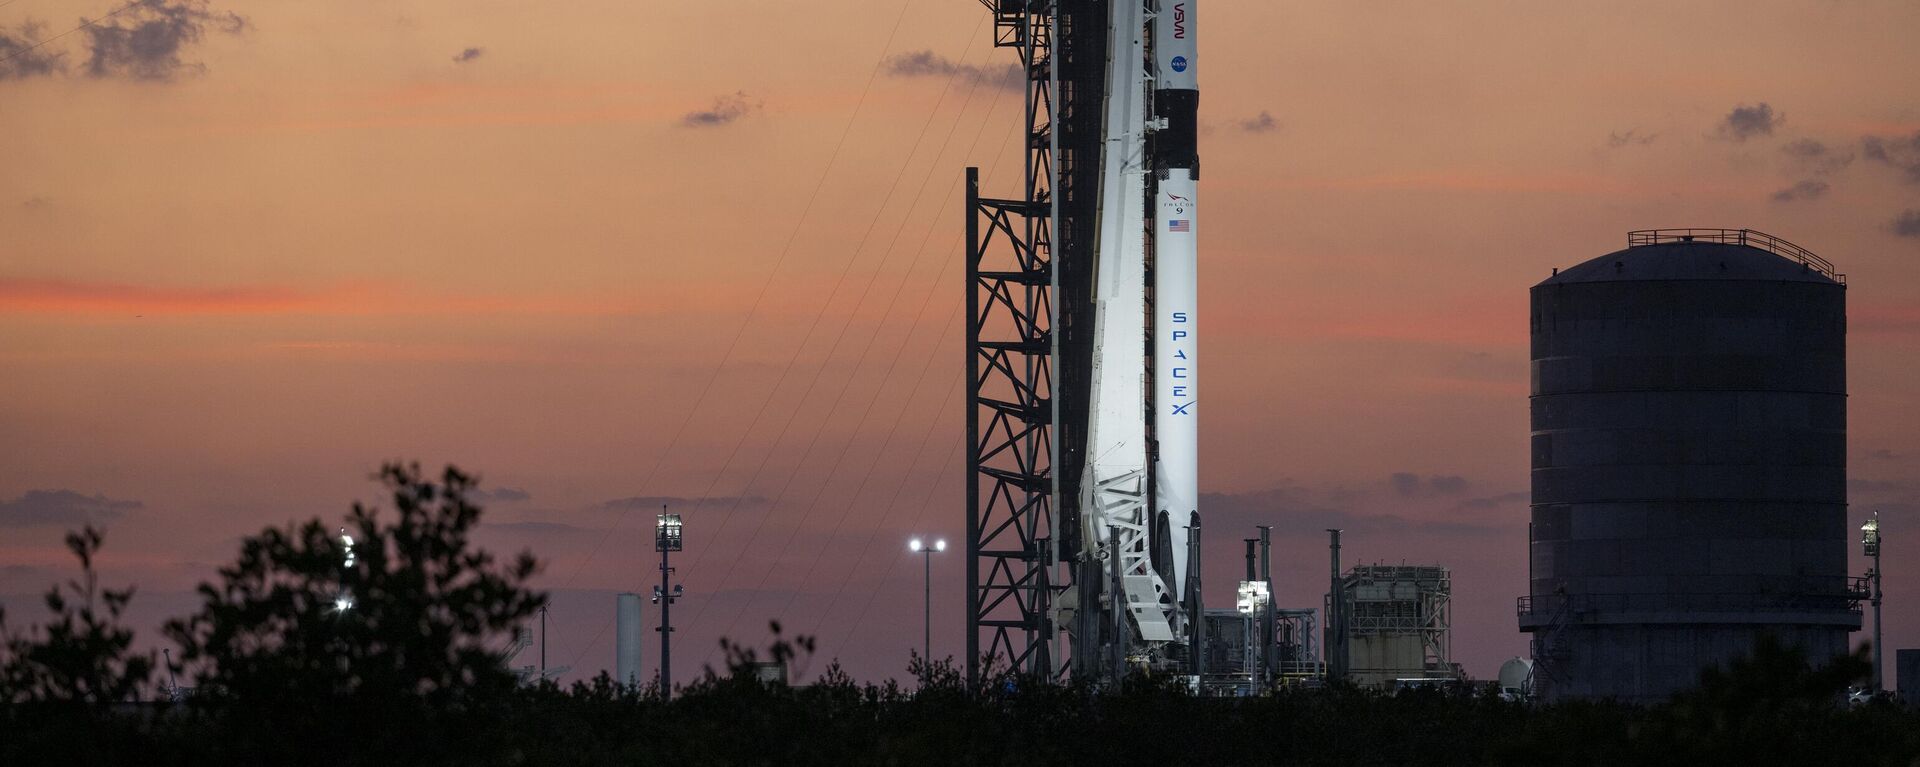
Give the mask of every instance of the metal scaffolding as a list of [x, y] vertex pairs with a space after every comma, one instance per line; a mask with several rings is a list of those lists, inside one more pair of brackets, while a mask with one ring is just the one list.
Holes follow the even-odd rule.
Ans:
[[996, 46], [1016, 49], [1027, 77], [1027, 159], [1021, 199], [981, 198], [977, 168], [967, 168], [966, 231], [968, 438], [966, 548], [967, 676], [970, 686], [997, 670], [1054, 674], [1052, 595], [1060, 586], [1051, 574], [1058, 505], [1055, 388], [1057, 362], [1055, 298], [1057, 276], [1051, 264], [1053, 236], [1050, 61], [1052, 36], [1050, 4], [992, 0], [985, 2], [994, 16]]

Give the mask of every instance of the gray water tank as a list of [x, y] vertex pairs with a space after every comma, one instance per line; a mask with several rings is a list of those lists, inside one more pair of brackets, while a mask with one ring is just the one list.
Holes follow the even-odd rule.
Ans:
[[1746, 654], [1763, 631], [1807, 650], [1817, 663], [1846, 650], [1848, 633], [1861, 627], [1857, 595], [1847, 572], [1849, 534], [1846, 513], [1845, 283], [1829, 263], [1802, 249], [1752, 230], [1654, 230], [1630, 233], [1628, 248], [1561, 271], [1531, 289], [1532, 429], [1532, 504], [1529, 594], [1518, 603], [1520, 628], [1533, 634], [1537, 688], [1546, 698], [1589, 697], [1654, 702], [1697, 683], [1701, 669]]

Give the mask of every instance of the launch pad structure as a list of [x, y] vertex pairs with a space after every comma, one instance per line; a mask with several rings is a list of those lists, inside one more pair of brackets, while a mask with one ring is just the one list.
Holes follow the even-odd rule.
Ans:
[[968, 682], [1007, 672], [1052, 679], [1111, 680], [1137, 669], [1201, 674], [1198, 536], [1195, 261], [1197, 94], [1192, 0], [981, 0], [993, 16], [996, 47], [1013, 49], [1025, 74], [1025, 169], [1018, 198], [982, 197], [975, 168], [966, 176], [967, 432], [966, 606]]
[[1339, 599], [1339, 608], [1328, 612], [1340, 614], [1346, 645], [1342, 652], [1344, 679], [1361, 687], [1386, 687], [1410, 679], [1457, 679], [1463, 676], [1451, 656], [1451, 571], [1441, 566], [1375, 564], [1354, 566], [1338, 579], [1338, 590], [1327, 596], [1329, 608]]

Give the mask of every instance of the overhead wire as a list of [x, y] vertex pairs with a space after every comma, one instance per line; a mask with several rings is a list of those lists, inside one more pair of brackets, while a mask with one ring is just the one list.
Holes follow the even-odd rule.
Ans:
[[[961, 76], [957, 68], [949, 77], [936, 103], [935, 109], [930, 111], [918, 134], [914, 145], [908, 154], [907, 161], [902, 163], [880, 205], [853, 250], [854, 258], [849, 261], [848, 268], [843, 270], [827, 302], [823, 304], [821, 313], [816, 314], [813, 324], [809, 326], [809, 331], [795, 347], [779, 379], [783, 383], [797, 361], [801, 357], [806, 345], [812, 338], [811, 332], [837, 296], [846, 276], [851, 273], [851, 265], [856, 262], [859, 251], [864, 250], [884, 213], [910, 166], [938, 113], [938, 105], [943, 102], [954, 78]], [[880, 263], [864, 285], [859, 298], [855, 300], [852, 312], [847, 321], [836, 334], [833, 343], [824, 357], [821, 367], [816, 370], [807, 387], [788, 419], [747, 481], [745, 488], [751, 488], [757, 481], [800, 413], [823, 377], [848, 330], [856, 320], [859, 307], [863, 305], [867, 296], [892, 253], [891, 248], [881, 252]], [[739, 453], [745, 443], [744, 439], [736, 444], [728, 459], [710, 481], [702, 500], [711, 496]], [[746, 501], [744, 496], [736, 495], [732, 503], [722, 516], [719, 529], [715, 533], [716, 537], [724, 531], [738, 509]], [[693, 562], [688, 567], [689, 573], [696, 571], [704, 559], [708, 549], [703, 549], [695, 555]], [[771, 393], [768, 399], [763, 401], [754, 421], [756, 426], [771, 400]], [[974, 29], [973, 37], [977, 38], [979, 32], [984, 26], [984, 21]], [[784, 489], [772, 499], [776, 503], [784, 493]], [[811, 455], [811, 444], [805, 453]], [[794, 474], [789, 474], [789, 484]], [[842, 396], [847, 389], [841, 388]], [[816, 441], [820, 432], [815, 432]], [[760, 527], [755, 527], [755, 536]], [[826, 415], [831, 416], [832, 408]], [[911, 216], [910, 208], [906, 215]]]
[[[847, 622], [847, 629], [834, 647], [844, 648], [861, 626], [876, 601], [881, 589], [876, 588], [868, 590], [868, 596], [854, 620]], [[920, 507], [920, 512], [916, 517], [916, 526], [925, 519], [927, 510], [932, 508], [934, 494], [940, 485], [936, 482], [929, 482]], [[905, 547], [896, 550], [887, 568], [880, 576], [883, 581], [891, 578], [902, 562], [907, 561], [909, 552]], [[946, 456], [946, 463], [953, 463], [960, 450], [967, 443], [964, 434], [956, 438]]]
[[[827, 552], [838, 538], [853, 510], [858, 504], [874, 474], [878, 465], [878, 461], [867, 463], [865, 471], [851, 494], [847, 496], [845, 503], [841, 504], [841, 512], [826, 540], [826, 544], [815, 548], [813, 559], [804, 575], [799, 579], [798, 583], [810, 583], [819, 565], [825, 558]], [[898, 433], [912, 404], [912, 394], [896, 415], [882, 442], [878, 453], [884, 456]], [[936, 345], [930, 349], [921, 367], [920, 371], [910, 392], [917, 394], [926, 382], [928, 373], [932, 370], [934, 360], [938, 358], [941, 348]], [[993, 115], [998, 109], [1003, 99], [996, 99], [991, 103], [988, 113], [981, 119], [972, 141], [963, 156], [971, 156]], [[943, 338], [954, 329], [965, 302], [956, 301], [945, 320], [940, 326], [940, 333]], [[908, 338], [910, 342], [912, 332], [917, 330], [921, 322], [925, 317], [927, 308], [932, 305], [932, 297], [939, 293], [938, 286], [941, 282], [922, 299], [921, 307], [917, 312]], [[851, 573], [865, 557], [866, 553], [877, 534], [877, 528], [869, 530], [868, 538], [861, 544], [861, 553], [855, 560]], [[929, 225], [918, 247], [919, 252], [925, 253], [935, 231], [941, 230], [937, 223]], [[930, 424], [928, 434], [923, 436], [915, 454], [917, 461], [933, 431], [941, 422], [937, 415]], [[789, 593], [786, 603], [775, 615], [784, 615], [791, 610], [799, 595], [798, 589]], [[884, 391], [884, 382], [891, 380], [902, 354], [896, 353], [894, 360], [882, 378]], [[956, 176], [954, 183], [943, 197], [949, 204], [960, 188], [961, 177]], [[774, 567], [770, 567], [757, 586], [748, 593], [757, 594], [774, 571]], [[826, 477], [829, 483], [836, 474], [842, 461], [838, 459]], [[731, 631], [741, 615], [745, 614], [744, 606], [723, 634]], [[957, 247], [954, 252], [949, 252], [948, 258], [942, 259], [941, 263], [951, 262], [957, 254]], [[847, 445], [842, 448], [841, 459], [846, 456], [846, 448], [850, 446], [854, 438], [850, 437]], [[789, 547], [793, 537], [800, 530], [797, 526], [788, 536]], [[856, 436], [867, 420], [864, 416], [855, 430]], [[960, 125], [957, 119], [953, 128], [949, 133], [948, 140]], [[903, 476], [901, 484], [895, 487], [903, 487], [907, 479]], [[940, 209], [947, 209], [952, 206], [944, 203]], [[876, 412], [870, 408], [863, 412], [870, 414]], [[847, 580], [843, 578], [840, 588], [844, 588]], [[837, 591], [833, 599], [837, 604], [838, 596]], [[810, 519], [813, 506], [808, 509]], [[930, 173], [927, 181], [931, 183], [932, 177]], [[974, 85], [977, 89], [979, 85], [977, 80]], [[823, 482], [822, 495], [826, 487]], [[923, 184], [922, 190], [923, 194], [926, 188]], [[801, 527], [806, 523], [803, 518]], [[819, 496], [815, 496], [816, 505]], [[990, 173], [994, 166], [989, 166]], [[902, 345], [903, 352], [906, 341]]]
[[[873, 604], [880, 589], [873, 589], [868, 592], [868, 598], [853, 621], [849, 622], [847, 631], [833, 647], [844, 647], [864, 620]], [[927, 491], [914, 516], [913, 529], [923, 529], [933, 502], [934, 493], [940, 486], [937, 480], [927, 483]], [[825, 622], [858, 571], [857, 562], [836, 589], [827, 607], [820, 612], [815, 626]], [[999, 152], [983, 177], [990, 178], [1000, 158], [1006, 154], [1006, 147], [1020, 126], [1016, 123], [1009, 127]], [[890, 577], [907, 558], [905, 548], [898, 548], [882, 575], [882, 580]], [[950, 406], [962, 378], [956, 377], [951, 381], [940, 406], [943, 411]], [[886, 508], [900, 508], [899, 499], [908, 483], [904, 480], [896, 487], [894, 495]], [[956, 453], [966, 442], [964, 434], [959, 437], [945, 459], [947, 464], [952, 464]], [[870, 534], [857, 561], [864, 561], [868, 549], [879, 533], [875, 529]], [[936, 421], [929, 425], [928, 433], [922, 438], [922, 452], [940, 422]], [[909, 474], [918, 461], [918, 451], [915, 460], [909, 467]]]
[[[788, 236], [746, 316], [738, 326], [721, 359], [713, 368], [700, 392], [639, 487], [643, 495], [658, 473], [713, 390], [718, 377], [732, 359], [746, 330], [752, 323], [792, 250], [800, 232], [814, 208], [831, 173], [846, 147], [848, 139], [888, 58], [901, 27], [914, 0], [903, 0], [898, 14], [850, 114], [808, 199]], [[612, 536], [624, 527], [635, 505], [629, 504], [624, 508], [607, 535], [599, 536], [589, 553], [562, 588], [570, 588]], [[580, 659], [600, 642], [612, 621], [603, 621], [591, 642], [580, 651], [572, 665], [577, 666]], [[740, 440], [750, 438], [751, 424]], [[777, 383], [769, 397], [779, 388]]]
[[[968, 97], [955, 116], [953, 124], [943, 139], [941, 145], [934, 153], [926, 175], [919, 187], [903, 218], [901, 225], [896, 231], [885, 252], [890, 254], [897, 249], [900, 234], [904, 232], [910, 221], [913, 211], [919, 207], [919, 203], [931, 183], [934, 169], [938, 164], [939, 159], [945, 155], [946, 149], [957, 129], [980, 83], [980, 78], [973, 78], [973, 86], [968, 92]], [[791, 547], [794, 533], [812, 519], [813, 513], [818, 506], [819, 499], [844, 461], [853, 442], [857, 440], [859, 428], [864, 426], [866, 419], [863, 417], [847, 440], [842, 445], [839, 453], [825, 475], [826, 479], [821, 484], [802, 511], [800, 522], [789, 534], [779, 548], [782, 554]], [[828, 419], [838, 412], [848, 393], [853, 390], [852, 382], [858, 378], [857, 374], [874, 347], [874, 343], [880, 335], [880, 329], [876, 327], [875, 331], [868, 339], [853, 367], [855, 375], [849, 378], [847, 385], [842, 387], [832, 403], [825, 412]], [[789, 475], [775, 499], [775, 505], [784, 498], [794, 479], [802, 473], [806, 463], [820, 443], [824, 430], [816, 430], [803, 452], [799, 463]], [[929, 114], [921, 129], [920, 141], [916, 141], [916, 149], [924, 140], [932, 126], [939, 112], [938, 104], [943, 101], [954, 80], [965, 74], [965, 68], [957, 68], [950, 77], [935, 108]], [[727, 632], [731, 631], [733, 626], [752, 603], [752, 595], [765, 585], [765, 581], [777, 567], [777, 557], [762, 576], [758, 586], [752, 591], [748, 592], [749, 596], [730, 623]], [[882, 321], [891, 314], [906, 283], [911, 277], [912, 268], [907, 276], [897, 285], [892, 297], [882, 313]], [[747, 546], [749, 550], [773, 517], [770, 509], [756, 524]], [[910, 164], [903, 164], [888, 192], [888, 198], [898, 189], [901, 181], [905, 179]], [[727, 571], [721, 577], [718, 584], [723, 586], [727, 581], [743, 558], [737, 557], [729, 560]], [[856, 308], [864, 303], [866, 294], [877, 280], [879, 273], [877, 269], [873, 276], [869, 279]], [[895, 350], [893, 362], [889, 366], [888, 378], [904, 352], [905, 342]], [[878, 213], [870, 226], [867, 235], [863, 235], [862, 244], [870, 236], [879, 219]], [[705, 614], [707, 606], [714, 603], [706, 602], [695, 614], [695, 621]], [[850, 318], [848, 323], [842, 329], [841, 339], [845, 337], [845, 331], [852, 326], [854, 319]], [[833, 349], [826, 358], [830, 361], [834, 352], [838, 349], [840, 338], [837, 338]], [[824, 366], [816, 375], [815, 380], [816, 384], [825, 370]], [[916, 257], [913, 267], [917, 268], [920, 259]], [[881, 389], [876, 392], [876, 398], [884, 389], [884, 381]], [[771, 449], [766, 457], [770, 458], [772, 454]], [[763, 468], [766, 461], [763, 457]], [[801, 402], [804, 406], [805, 397]], [[980, 28], [985, 28], [983, 23]], [[962, 58], [964, 63], [965, 53]], [[921, 253], [926, 253], [922, 248]], [[930, 301], [931, 292], [928, 295]]]
[[[747, 483], [747, 488], [751, 488], [765, 472], [780, 444], [792, 430], [805, 408], [806, 403], [820, 387], [831, 361], [847, 338], [848, 332], [857, 321], [859, 308], [864, 305], [886, 264], [897, 250], [899, 235], [909, 223], [929, 183], [923, 181], [920, 190], [904, 214], [900, 230], [897, 230], [893, 240], [882, 253], [880, 261], [862, 287], [860, 295], [854, 302], [853, 313], [838, 331], [821, 367], [815, 371], [800, 399], [788, 416], [780, 431], [755, 468]], [[902, 164], [892, 183], [854, 250], [856, 256], [842, 272], [827, 303], [815, 317], [806, 337], [795, 348], [780, 376], [780, 384], [776, 384], [776, 390], [786, 381], [803, 350], [812, 340], [813, 334], [828, 306], [833, 304], [857, 260], [858, 252], [865, 250], [867, 242], [872, 239], [891, 201], [899, 190], [908, 170], [912, 165], [911, 158], [918, 155], [920, 147], [925, 144], [939, 111], [938, 104], [943, 103], [956, 77], [974, 76], [963, 70], [959, 70], [950, 75], [941, 95], [936, 101], [936, 106], [921, 127], [913, 149], [908, 154], [908, 161]], [[786, 498], [806, 461], [819, 446], [821, 433], [816, 431], [803, 452], [800, 465], [788, 474], [779, 491], [772, 495], [768, 514], [756, 524], [746, 545], [749, 549], [758, 541], [767, 521], [773, 517], [773, 513]], [[744, 435], [742, 440], [736, 443], [722, 469], [714, 475], [707, 489], [696, 503], [696, 509], [707, 500], [713, 498], [715, 490], [743, 449], [746, 439]], [[743, 494], [736, 496], [720, 517], [720, 523], [714, 534], [715, 538], [723, 535], [735, 518], [739, 508], [747, 502], [747, 497]], [[918, 269], [920, 259], [916, 259], [910, 266], [906, 275], [898, 285], [883, 315], [890, 316], [902, 289]], [[825, 413], [829, 419], [838, 410], [852, 388], [852, 379], [843, 387]], [[697, 626], [712, 604], [713, 600], [703, 600], [686, 626]], [[866, 358], [871, 354], [878, 330], [869, 339], [854, 367], [856, 371], [864, 365]], [[738, 561], [737, 557], [730, 561], [728, 569], [712, 587], [716, 590], [724, 587]], [[686, 569], [690, 576], [699, 570], [708, 549], [702, 549]], [[770, 391], [768, 399], [763, 400], [752, 421], [757, 425], [764, 416], [773, 396]], [[936, 163], [944, 154], [954, 132], [950, 130], [940, 147], [934, 154], [932, 162]], [[955, 117], [956, 126], [971, 102], [971, 90], [969, 97]], [[895, 352], [895, 366], [910, 337]], [[817, 503], [818, 494], [807, 508], [808, 516]], [[980, 30], [984, 28], [984, 22], [974, 30], [973, 37], [978, 39]], [[975, 85], [978, 86], [978, 78], [974, 77]], [[929, 180], [932, 170], [929, 165]], [[968, 52], [973, 47], [970, 42]]]
[[[903, 0], [900, 11], [849, 117], [801, 212], [761, 286], [745, 317], [737, 327], [719, 362], [715, 364], [704, 385], [658, 456], [653, 466], [637, 487], [643, 495], [676, 447], [712, 391], [719, 376], [732, 360], [747, 329], [758, 314], [760, 308], [792, 250], [799, 233], [814, 208], [832, 170], [845, 148], [852, 129], [886, 61], [894, 40], [914, 0]], [[561, 588], [570, 588], [596, 557], [612, 534], [623, 528], [635, 505], [627, 504], [607, 535], [599, 536], [589, 553]]]
[[[145, 0], [130, 0], [99, 19], [83, 19], [81, 24], [51, 37], [46, 38], [31, 45], [14, 51], [5, 56], [0, 58], [0, 63], [4, 63], [81, 30], [116, 17], [121, 13], [141, 3]], [[11, 4], [14, 0], [8, 0], [7, 4]]]

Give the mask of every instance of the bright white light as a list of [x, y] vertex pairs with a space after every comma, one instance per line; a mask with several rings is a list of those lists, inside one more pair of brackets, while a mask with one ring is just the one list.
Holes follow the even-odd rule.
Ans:
[[1269, 598], [1266, 581], [1241, 581], [1236, 593], [1236, 608], [1239, 613], [1250, 615], [1264, 610]]
[[348, 535], [343, 526], [340, 537], [344, 550], [344, 565], [350, 568], [354, 566], [356, 561], [356, 557], [354, 551], [354, 541], [352, 537]]
[[945, 539], [941, 539], [935, 541], [935, 551], [944, 551], [946, 547]]
[[918, 552], [922, 550], [922, 541], [918, 538], [914, 538], [909, 540], [909, 547], [911, 551]]
[[334, 608], [336, 612], [344, 612], [351, 609], [354, 604], [350, 596], [343, 595], [336, 598], [334, 602]]

